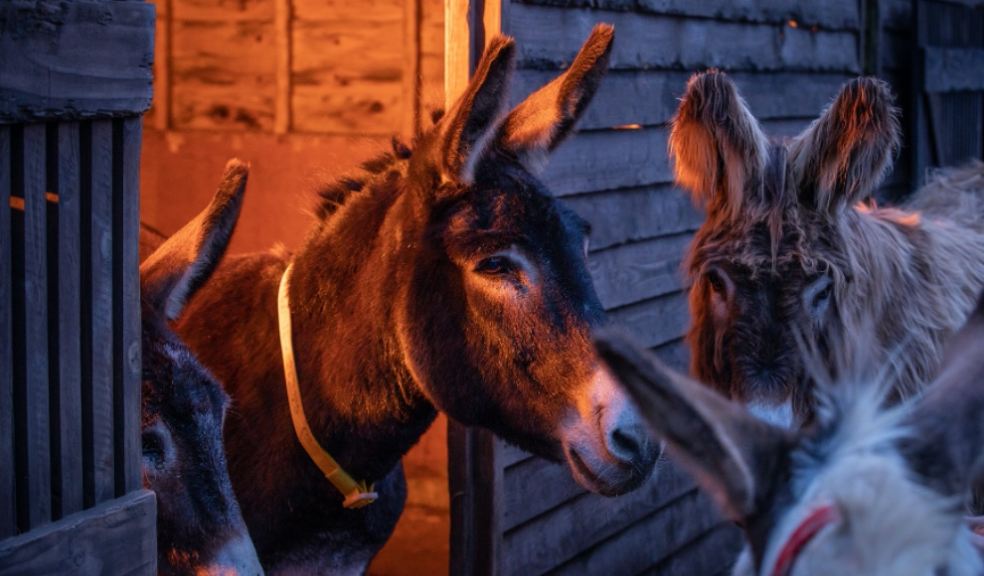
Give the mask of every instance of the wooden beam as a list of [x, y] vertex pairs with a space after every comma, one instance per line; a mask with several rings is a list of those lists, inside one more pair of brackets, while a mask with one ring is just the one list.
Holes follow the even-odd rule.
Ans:
[[[33, 0], [19, 0], [0, 3], [0, 104], [0, 124], [43, 119], [89, 118], [140, 114], [149, 108], [152, 95], [152, 73], [154, 30], [154, 5], [143, 2], [97, 2], [87, 1], [52, 3]], [[25, 35], [23, 30], [37, 30], [42, 32]]]
[[984, 91], [984, 49], [976, 48], [957, 48], [927, 47], [923, 50], [923, 57], [922, 64], [923, 68], [924, 90], [929, 93], [940, 93], [962, 91]]
[[154, 117], [154, 128], [165, 132], [171, 126], [171, 22], [173, 17], [171, 7], [171, 0], [156, 0], [157, 9], [155, 58]]
[[421, 96], [422, 90], [421, 59], [421, 33], [422, 9], [421, 0], [404, 0], [404, 32], [403, 53], [404, 57], [402, 73], [402, 90], [403, 125], [402, 129], [403, 137], [409, 141], [421, 131]]
[[276, 38], [275, 42], [277, 58], [276, 63], [276, 82], [274, 128], [274, 134], [286, 134], [291, 129], [291, 106], [292, 84], [291, 63], [292, 59], [291, 24], [292, 17], [291, 0], [275, 0], [274, 26]]
[[[466, 427], [449, 419], [448, 435], [449, 484], [451, 514], [450, 573], [468, 576], [494, 575], [500, 571], [501, 531], [500, 525], [501, 513], [502, 464], [497, 461], [497, 443], [491, 433]], [[505, 9], [510, 0], [445, 0], [445, 109], [449, 110], [466, 87], [487, 42], [494, 35], [504, 31]]]
[[115, 574], [156, 574], [157, 557], [155, 516], [156, 502], [153, 492], [141, 489], [121, 498], [105, 502], [91, 509], [74, 514], [23, 535], [0, 541], [0, 576], [11, 576], [17, 574], [89, 574], [109, 572]]
[[0, 126], [0, 540], [16, 534], [16, 499], [14, 427], [13, 356], [12, 268], [10, 255], [12, 251], [11, 218], [9, 203], [11, 196], [11, 127]]

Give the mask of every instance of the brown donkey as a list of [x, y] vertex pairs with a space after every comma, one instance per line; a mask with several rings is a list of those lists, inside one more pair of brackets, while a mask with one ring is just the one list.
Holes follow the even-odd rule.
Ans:
[[188, 298], [206, 282], [224, 254], [238, 217], [247, 176], [247, 166], [232, 161], [210, 206], [151, 254], [140, 268], [142, 299], [142, 448], [144, 485], [157, 494], [158, 570], [163, 575], [225, 575], [254, 576], [263, 572], [237, 503], [226, 466], [221, 434], [229, 397], [168, 326], [168, 321], [179, 315]]
[[[469, 86], [447, 115], [411, 149], [404, 147], [365, 165], [365, 172], [322, 191], [321, 221], [305, 245], [295, 255], [261, 254], [227, 259], [190, 306], [179, 330], [202, 360], [223, 382], [234, 403], [225, 429], [231, 476], [249, 528], [267, 572], [360, 573], [388, 538], [404, 506], [405, 486], [400, 460], [441, 410], [462, 423], [484, 427], [525, 449], [553, 460], [566, 459], [574, 478], [591, 491], [614, 495], [636, 488], [652, 471], [658, 454], [633, 406], [599, 367], [589, 332], [605, 319], [585, 265], [586, 223], [556, 200], [533, 174], [552, 150], [570, 134], [605, 73], [614, 32], [609, 26], [598, 26], [587, 41], [568, 71], [507, 113], [503, 108], [514, 61], [515, 43], [504, 36], [492, 39]], [[300, 444], [291, 423], [278, 330], [278, 288], [284, 284], [302, 404], [315, 439], [356, 479], [375, 483], [380, 500], [362, 509], [349, 509]]]
[[984, 165], [978, 164], [943, 174], [917, 194], [905, 209], [880, 209], [863, 205], [888, 169], [900, 142], [897, 116], [887, 84], [868, 77], [849, 82], [826, 111], [799, 136], [785, 142], [769, 141], [726, 75], [713, 71], [692, 76], [673, 122], [670, 144], [678, 183], [688, 189], [708, 213], [689, 251], [687, 266], [693, 282], [690, 298], [692, 373], [731, 397], [746, 402], [756, 413], [787, 424], [804, 423], [813, 416], [813, 382], [805, 375], [796, 340], [801, 339], [812, 349], [828, 350], [834, 333], [843, 326], [877, 326], [871, 361], [879, 365], [893, 359], [898, 365], [892, 381], [895, 398], [912, 395], [937, 372], [944, 339], [964, 321], [984, 280]]

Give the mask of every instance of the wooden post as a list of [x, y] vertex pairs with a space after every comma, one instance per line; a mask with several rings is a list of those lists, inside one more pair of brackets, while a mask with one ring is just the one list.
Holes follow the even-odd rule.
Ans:
[[171, 54], [170, 48], [172, 13], [170, 6], [171, 0], [156, 0], [157, 14], [155, 39], [156, 45], [154, 102], [155, 100], [154, 127], [162, 131], [169, 130], [171, 123], [171, 80], [170, 76]]
[[276, 61], [276, 83], [274, 125], [274, 134], [286, 134], [291, 129], [291, 115], [292, 83], [291, 75], [292, 57], [291, 20], [292, 19], [291, 0], [275, 0], [275, 7]]
[[[490, 432], [469, 428], [449, 419], [448, 430], [449, 484], [451, 515], [450, 570], [451, 575], [482, 576], [497, 574], [499, 567], [498, 556], [501, 540], [500, 522], [501, 504], [497, 496], [502, 485], [502, 469], [497, 456], [497, 441]], [[445, 0], [445, 110], [449, 111], [466, 86], [489, 39], [504, 31], [505, 13], [509, 0]]]
[[10, 258], [12, 243], [10, 222], [11, 176], [10, 156], [11, 148], [11, 127], [0, 126], [0, 256], [0, 331], [0, 540], [16, 534], [15, 464], [14, 427], [13, 362], [12, 271]]
[[421, 0], [404, 0], [404, 57], [402, 83], [403, 125], [402, 131], [404, 138], [409, 141], [419, 133], [421, 128], [421, 104], [422, 82], [420, 61], [421, 57], [421, 27], [422, 15]]

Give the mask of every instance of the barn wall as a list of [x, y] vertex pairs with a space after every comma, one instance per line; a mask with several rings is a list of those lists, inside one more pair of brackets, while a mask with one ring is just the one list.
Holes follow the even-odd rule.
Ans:
[[[356, 169], [358, 164], [389, 148], [392, 135], [411, 137], [418, 125], [428, 126], [431, 111], [443, 105], [444, 4], [437, 0], [156, 0], [158, 12], [154, 105], [145, 118], [141, 182], [141, 221], [165, 235], [172, 234], [209, 202], [227, 158], [235, 155], [252, 163], [248, 193], [230, 253], [264, 250], [279, 242], [291, 249], [299, 248], [312, 226], [315, 185]], [[405, 574], [409, 564], [426, 573], [447, 573], [448, 521], [446, 426], [442, 417], [404, 460], [410, 492], [407, 508], [392, 540], [370, 571], [373, 575]], [[159, 238], [146, 228], [144, 255]]]
[[[666, 149], [668, 124], [691, 72], [712, 67], [722, 68], [734, 78], [768, 135], [791, 136], [804, 129], [837, 92], [842, 83], [864, 71], [865, 3], [854, 0], [799, 2], [788, 0], [705, 1], [673, 0], [514, 0], [504, 6], [503, 30], [517, 38], [520, 57], [514, 98], [518, 100], [557, 74], [570, 60], [597, 21], [615, 25], [616, 37], [609, 73], [582, 123], [580, 133], [555, 153], [544, 176], [551, 189], [593, 224], [590, 266], [599, 295], [613, 320], [629, 327], [645, 344], [677, 366], [686, 368], [688, 356], [683, 336], [687, 322], [686, 282], [680, 271], [683, 252], [702, 218], [682, 191], [674, 187]], [[495, 463], [502, 480], [494, 497], [501, 503], [497, 519], [497, 574], [727, 574], [739, 541], [736, 531], [721, 519], [687, 476], [666, 464], [656, 478], [633, 493], [610, 500], [587, 493], [572, 481], [567, 470], [499, 443]], [[886, 24], [888, 42], [898, 44], [907, 24], [901, 2], [884, 2], [878, 9], [893, 16]], [[882, 51], [885, 72], [892, 80], [903, 71], [896, 45]], [[906, 181], [900, 175], [889, 182], [902, 188]]]

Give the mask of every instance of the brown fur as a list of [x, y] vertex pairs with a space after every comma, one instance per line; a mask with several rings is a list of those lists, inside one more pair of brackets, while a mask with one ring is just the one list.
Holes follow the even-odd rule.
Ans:
[[805, 375], [795, 339], [801, 337], [819, 350], [829, 349], [835, 329], [847, 325], [877, 326], [872, 362], [882, 362], [901, 349], [901, 364], [893, 382], [897, 397], [913, 394], [931, 379], [938, 367], [943, 341], [965, 319], [984, 280], [984, 235], [982, 229], [981, 181], [984, 170], [980, 164], [941, 176], [917, 194], [905, 210], [871, 208], [857, 203], [870, 195], [890, 165], [899, 141], [897, 114], [887, 84], [866, 77], [848, 83], [828, 109], [804, 133], [788, 142], [768, 143], [729, 79], [722, 73], [710, 72], [692, 77], [674, 122], [670, 145], [678, 180], [707, 211], [707, 219], [697, 233], [686, 262], [694, 283], [690, 294], [692, 369], [697, 376], [731, 396], [748, 402], [776, 405], [791, 402], [800, 423], [810, 418], [813, 412], [812, 381]]

